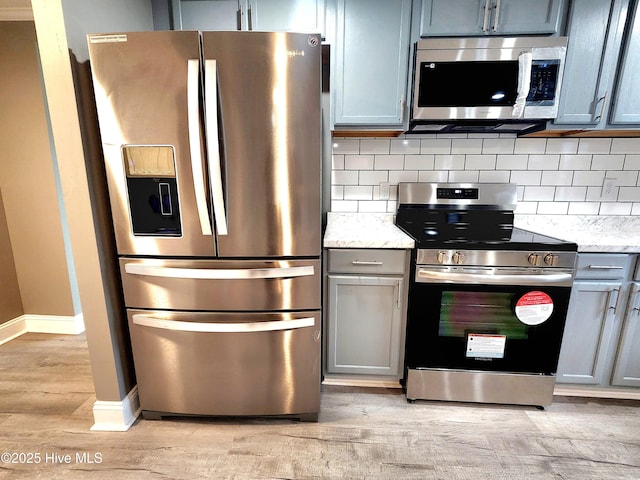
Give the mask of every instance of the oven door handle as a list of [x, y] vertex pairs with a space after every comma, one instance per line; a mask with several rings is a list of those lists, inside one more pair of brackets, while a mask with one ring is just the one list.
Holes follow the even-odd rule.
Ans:
[[570, 273], [534, 274], [486, 274], [466, 273], [437, 271], [419, 268], [416, 274], [416, 279], [419, 283], [422, 280], [445, 283], [479, 283], [492, 284], [515, 285], [535, 285], [552, 283], [557, 284], [565, 283], [569, 285], [574, 276]]

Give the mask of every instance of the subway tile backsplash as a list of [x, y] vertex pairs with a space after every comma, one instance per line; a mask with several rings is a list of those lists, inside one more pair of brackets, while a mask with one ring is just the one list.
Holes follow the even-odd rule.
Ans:
[[[333, 138], [332, 167], [331, 210], [343, 212], [395, 212], [397, 205], [397, 186], [399, 182], [458, 182], [513, 183], [518, 184], [518, 205], [515, 212], [525, 214], [625, 215], [640, 215], [640, 138], [518, 138], [508, 135], [455, 134], [451, 135], [406, 135], [395, 138]], [[381, 184], [388, 184], [390, 188], [380, 188]]]

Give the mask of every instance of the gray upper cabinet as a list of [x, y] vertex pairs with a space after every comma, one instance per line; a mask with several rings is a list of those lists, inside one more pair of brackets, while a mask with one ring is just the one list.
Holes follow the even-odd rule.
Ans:
[[564, 0], [422, 0], [422, 15], [420, 31], [420, 36], [454, 36], [477, 35], [511, 35], [534, 34], [556, 34], [559, 30], [564, 9]]
[[615, 125], [622, 124], [640, 124], [640, 15], [638, 12], [638, 2], [635, 5], [635, 11], [631, 13], [630, 20], [628, 24], [626, 42], [619, 64], [619, 71], [615, 93], [614, 102], [610, 119], [610, 123]]
[[557, 118], [553, 124], [565, 128], [570, 125], [595, 129], [637, 127], [640, 123], [640, 32], [640, 19], [637, 13], [638, 3], [634, 2], [634, 10], [629, 10], [630, 0], [573, 0], [567, 26], [568, 45], [563, 84], [571, 88], [562, 88]]
[[402, 127], [406, 105], [406, 94], [409, 63], [409, 51], [411, 0], [338, 0], [336, 11], [336, 32], [335, 49], [332, 55], [334, 122], [335, 126], [347, 126]]
[[561, 93], [557, 118], [553, 123], [563, 125], [571, 124], [598, 127], [604, 127], [609, 106], [617, 60], [619, 52], [628, 0], [574, 0], [569, 15], [567, 33], [568, 43], [564, 74], [564, 83], [572, 88], [563, 88]]
[[286, 31], [316, 33], [324, 34], [324, 18], [325, 0], [248, 0], [252, 15], [252, 24], [251, 29], [262, 31]]
[[[324, 20], [325, 0], [180, 0], [178, 10], [173, 12], [175, 28], [185, 30], [245, 30], [268, 31], [288, 31], [318, 33], [324, 34]], [[154, 0], [154, 10], [158, 0]]]
[[243, 22], [242, 12], [239, 8], [239, 2], [236, 0], [181, 0], [177, 3], [179, 7], [178, 12], [174, 11], [175, 30], [240, 30]]

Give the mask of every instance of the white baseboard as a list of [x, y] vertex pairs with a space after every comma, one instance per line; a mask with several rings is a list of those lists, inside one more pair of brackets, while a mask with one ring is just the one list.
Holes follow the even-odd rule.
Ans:
[[7, 322], [0, 324], [0, 345], [8, 342], [13, 339], [18, 337], [27, 332], [27, 328], [25, 319], [21, 316]]
[[137, 384], [122, 401], [102, 401], [98, 400], [94, 403], [93, 410], [95, 424], [91, 428], [92, 431], [110, 431], [123, 432], [128, 430], [140, 414], [141, 410], [138, 394]]
[[599, 387], [592, 387], [576, 385], [556, 384], [553, 395], [566, 396], [600, 398], [617, 399], [640, 400], [640, 389], [634, 388]]
[[79, 334], [85, 331], [83, 315], [79, 314], [75, 316], [64, 316], [42, 315], [26, 314], [21, 316], [0, 325], [0, 345], [5, 343], [26, 333], [72, 334], [73, 335]]
[[85, 332], [84, 320], [82, 312], [75, 316], [60, 316], [24, 314], [26, 324], [27, 332], [34, 333], [69, 334], [76, 335]]

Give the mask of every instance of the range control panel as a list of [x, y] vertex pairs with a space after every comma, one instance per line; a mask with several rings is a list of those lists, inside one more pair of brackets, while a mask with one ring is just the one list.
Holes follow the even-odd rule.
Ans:
[[437, 199], [479, 199], [479, 188], [443, 188], [439, 187], [436, 191], [436, 195]]

